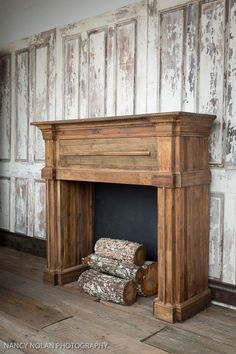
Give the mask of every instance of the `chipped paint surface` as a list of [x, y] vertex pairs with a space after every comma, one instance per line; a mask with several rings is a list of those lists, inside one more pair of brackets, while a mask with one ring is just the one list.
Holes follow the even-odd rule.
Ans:
[[185, 49], [186, 53], [185, 74], [185, 81], [184, 85], [185, 91], [183, 106], [184, 110], [192, 112], [196, 112], [196, 106], [197, 84], [197, 71], [198, 61], [197, 59], [198, 41], [197, 35], [198, 29], [199, 13], [198, 4], [194, 3], [187, 6], [186, 13], [186, 22], [187, 26], [186, 31], [186, 44]]
[[223, 222], [224, 210], [223, 212], [224, 204], [224, 194], [212, 194], [210, 200], [210, 227], [209, 250], [209, 276], [217, 279], [221, 279], [222, 275], [222, 267], [223, 245]]
[[15, 222], [15, 231], [19, 233], [26, 234], [27, 234], [27, 208], [28, 204], [27, 200], [28, 200], [27, 180], [19, 178], [17, 178], [16, 181], [16, 192], [15, 196], [16, 200], [15, 209], [15, 213], [16, 217]]
[[223, 261], [223, 281], [229, 283], [236, 284], [236, 259], [235, 255], [236, 245], [236, 220], [235, 216], [236, 206], [236, 195], [231, 193], [227, 195], [225, 202], [225, 206], [224, 235], [224, 241], [223, 248], [224, 246]]
[[37, 237], [41, 238], [45, 238], [46, 236], [46, 212], [45, 208], [46, 200], [46, 187], [44, 182], [39, 181], [35, 181], [35, 192], [34, 213], [34, 235]]
[[88, 72], [87, 68], [88, 62], [88, 34], [84, 31], [81, 35], [81, 54], [80, 75], [80, 112], [79, 117], [84, 118], [88, 117], [88, 103], [87, 105], [88, 97]]
[[116, 30], [117, 32], [117, 67], [116, 71], [117, 75], [116, 90], [116, 114], [121, 115], [134, 114], [134, 108], [135, 84], [134, 80], [135, 70], [135, 41], [136, 37], [135, 33], [135, 21], [130, 22], [130, 23], [118, 26]]
[[106, 43], [107, 37], [105, 31], [101, 31], [99, 32], [91, 33], [89, 37], [89, 100], [88, 104], [89, 110], [89, 117], [97, 117], [105, 115], [105, 109], [106, 87]]
[[2, 228], [7, 230], [9, 229], [10, 221], [10, 207], [9, 203], [10, 199], [10, 179], [8, 178], [0, 178], [0, 228]]
[[79, 93], [79, 38], [69, 38], [71, 37], [65, 39], [64, 46], [64, 86], [65, 84], [64, 91], [64, 119], [74, 118], [78, 117], [79, 101], [78, 103]]
[[230, 3], [229, 26], [229, 38], [228, 61], [228, 77], [227, 98], [226, 96], [227, 104], [227, 109], [226, 111], [227, 121], [226, 160], [226, 167], [230, 169], [236, 169], [236, 0], [231, 0]]
[[225, 12], [224, 1], [220, 0], [202, 4], [201, 9], [200, 38], [200, 72], [199, 95], [199, 111], [203, 113], [217, 114], [217, 119], [214, 123], [214, 128], [210, 140], [210, 146], [211, 162], [214, 164], [221, 164], [223, 156], [222, 145], [223, 103], [224, 77], [224, 28]]
[[11, 125], [11, 68], [11, 55], [8, 55], [0, 57], [0, 160], [3, 159], [5, 160], [10, 159], [10, 155]]
[[236, 228], [235, 224], [236, 206], [236, 36], [236, 0], [189, 1], [181, 0], [150, 0], [134, 4], [99, 16], [33, 36], [5, 47], [0, 54], [0, 227], [38, 237], [45, 237], [45, 188], [40, 178], [40, 171], [43, 166], [44, 149], [40, 133], [28, 124], [34, 120], [56, 119], [108, 115], [177, 110], [197, 111], [217, 114], [217, 119], [210, 142], [212, 167], [210, 245], [209, 265], [210, 277], [236, 284]]
[[182, 83], [183, 75], [182, 71], [183, 53], [183, 45], [184, 23], [183, 10], [175, 10], [177, 11], [163, 13], [161, 16], [161, 63], [160, 86], [160, 91], [161, 95], [160, 100], [160, 111], [174, 111], [181, 110], [182, 104]]
[[28, 137], [29, 115], [29, 51], [27, 50], [16, 53], [16, 160], [27, 161], [28, 157]]
[[[49, 88], [48, 81], [48, 47], [47, 45], [43, 47], [36, 48], [36, 62], [35, 66], [36, 70], [35, 81], [36, 82], [35, 89], [35, 120], [48, 120], [48, 86]], [[44, 160], [44, 153], [45, 155], [44, 146], [44, 142], [42, 138], [42, 135], [40, 131], [36, 130], [35, 149], [35, 160]]]

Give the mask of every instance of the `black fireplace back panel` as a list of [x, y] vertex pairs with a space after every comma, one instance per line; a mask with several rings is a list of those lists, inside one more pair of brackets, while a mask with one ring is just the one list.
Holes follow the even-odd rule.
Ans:
[[145, 244], [147, 251], [147, 260], [157, 260], [157, 189], [153, 187], [100, 183], [94, 183], [94, 243], [101, 237], [108, 237], [112, 238], [125, 239]]

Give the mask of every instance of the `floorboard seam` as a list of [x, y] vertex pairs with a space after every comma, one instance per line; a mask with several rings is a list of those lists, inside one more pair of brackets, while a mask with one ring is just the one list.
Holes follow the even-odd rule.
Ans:
[[44, 326], [39, 329], [42, 330], [51, 326], [53, 326], [53, 325], [66, 320], [74, 317], [75, 316], [72, 315], [68, 316], [62, 319], [60, 319]]

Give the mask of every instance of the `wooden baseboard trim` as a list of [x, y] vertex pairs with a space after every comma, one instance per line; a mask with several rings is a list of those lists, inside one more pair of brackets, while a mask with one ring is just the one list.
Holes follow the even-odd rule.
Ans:
[[1, 229], [0, 230], [0, 246], [3, 246], [15, 249], [24, 252], [28, 253], [44, 258], [46, 258], [46, 240], [37, 238], [15, 233], [12, 233], [8, 231]]
[[209, 286], [211, 290], [212, 298], [212, 300], [229, 305], [234, 306], [236, 306], [236, 285], [220, 282], [215, 280], [209, 279]]
[[51, 272], [47, 269], [44, 270], [43, 277], [44, 282], [53, 284], [54, 285], [62, 285], [73, 282], [78, 280], [79, 275], [83, 272], [89, 269], [89, 266], [81, 264], [76, 266], [68, 268], [62, 271]]
[[154, 316], [159, 319], [171, 323], [178, 321], [182, 322], [208, 307], [210, 305], [211, 297], [210, 289], [206, 289], [206, 290], [199, 294], [191, 298], [186, 301], [179, 304], [173, 304], [173, 305], [165, 303], [159, 302], [157, 299], [154, 303]]

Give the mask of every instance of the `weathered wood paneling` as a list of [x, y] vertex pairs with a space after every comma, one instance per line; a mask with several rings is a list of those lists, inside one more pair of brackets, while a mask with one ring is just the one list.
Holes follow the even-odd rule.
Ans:
[[224, 207], [224, 194], [212, 194], [210, 200], [210, 227], [209, 250], [209, 273], [210, 277], [215, 278], [221, 280], [222, 274], [222, 266], [223, 244], [223, 229]]
[[228, 60], [228, 69], [227, 102], [226, 116], [227, 118], [227, 130], [226, 153], [226, 168], [231, 169], [236, 169], [236, 68], [236, 7], [236, 0], [230, 0], [229, 13], [229, 37]]
[[89, 99], [88, 103], [89, 111], [89, 117], [97, 117], [105, 115], [105, 110], [106, 88], [106, 57], [107, 37], [105, 31], [100, 31], [98, 32], [90, 33], [89, 38], [89, 82], [88, 80], [89, 88]]
[[148, 38], [147, 53], [147, 112], [150, 113], [154, 112], [159, 111], [159, 90], [160, 88], [158, 84], [159, 82], [159, 77], [160, 71], [159, 62], [157, 58], [159, 57], [159, 24], [160, 20], [158, 12], [158, 0], [150, 0], [148, 3], [148, 23], [147, 34]]
[[10, 158], [11, 146], [10, 148], [11, 132], [11, 55], [6, 55], [1, 57], [0, 58], [0, 160], [9, 160]]
[[182, 104], [183, 65], [183, 50], [184, 28], [184, 11], [181, 9], [174, 11], [166, 12], [161, 15], [161, 36], [160, 40], [161, 42], [161, 56], [160, 93], [161, 96], [160, 101], [160, 107], [161, 111], [174, 111], [181, 110]]
[[135, 104], [135, 72], [136, 54], [135, 50], [136, 36], [136, 24], [134, 20], [129, 23], [117, 26], [116, 30], [117, 34], [117, 64], [116, 73], [117, 77], [116, 88], [116, 114], [119, 115], [134, 114]]
[[84, 118], [88, 116], [88, 106], [87, 102], [88, 98], [88, 72], [87, 68], [88, 62], [88, 36], [87, 32], [82, 32], [81, 35], [81, 55], [80, 76], [80, 96], [79, 94], [80, 102], [80, 113], [79, 117]]
[[28, 49], [21, 51], [16, 54], [16, 160], [23, 161], [28, 161], [28, 145], [29, 113], [29, 53]]
[[27, 234], [27, 227], [28, 215], [27, 211], [28, 205], [28, 187], [27, 180], [25, 179], [20, 178], [16, 178], [15, 185], [15, 192], [16, 190], [15, 199], [16, 197], [15, 204], [15, 217], [16, 215], [15, 224], [15, 232], [21, 233], [23, 234]]
[[79, 73], [80, 61], [79, 63], [80, 55], [80, 40], [79, 35], [75, 37], [71, 37], [65, 38], [64, 43], [64, 72], [63, 70], [64, 78], [64, 118], [67, 119], [74, 118], [78, 117], [79, 111], [79, 104], [78, 100], [79, 96]]
[[198, 32], [199, 10], [197, 2], [186, 6], [186, 39], [184, 44], [185, 48], [185, 72], [184, 91], [185, 89], [183, 100], [183, 109], [187, 111], [196, 112], [197, 106], [196, 108], [197, 102], [196, 103], [197, 91], [197, 80], [198, 58], [198, 39], [197, 34]]
[[0, 178], [0, 228], [2, 228], [8, 230], [9, 230], [10, 226], [10, 179], [6, 178]]
[[[48, 80], [48, 45], [36, 48], [36, 52], [35, 57], [36, 57], [35, 64], [35, 120], [48, 120], [48, 87], [49, 89]], [[40, 160], [44, 160], [44, 156], [45, 152], [44, 147], [44, 143], [40, 132], [36, 130], [35, 149], [35, 159], [36, 161]]]
[[236, 239], [235, 235], [236, 225], [236, 217], [235, 219], [236, 211], [236, 194], [229, 193], [225, 193], [225, 207], [224, 230], [224, 240], [223, 247], [224, 251], [223, 256], [223, 273], [222, 280], [227, 283], [236, 284]]
[[200, 44], [200, 51], [199, 96], [199, 111], [202, 113], [211, 113], [217, 115], [210, 141], [211, 163], [216, 164], [222, 164], [223, 153], [222, 150], [222, 141], [223, 137], [222, 128], [223, 124], [224, 82], [224, 40], [225, 18], [225, 0], [219, 0], [207, 3], [203, 3], [200, 8], [201, 13], [200, 32], [200, 36], [199, 40]]
[[40, 181], [35, 181], [35, 191], [34, 198], [35, 196], [34, 209], [34, 236], [42, 238], [46, 238], [46, 212], [45, 208], [46, 204], [46, 187], [44, 182]]

